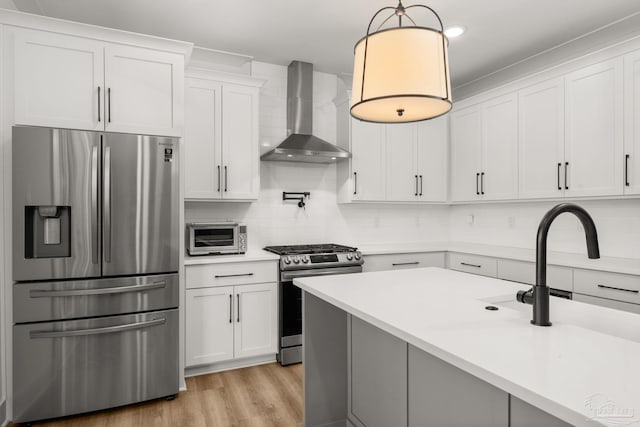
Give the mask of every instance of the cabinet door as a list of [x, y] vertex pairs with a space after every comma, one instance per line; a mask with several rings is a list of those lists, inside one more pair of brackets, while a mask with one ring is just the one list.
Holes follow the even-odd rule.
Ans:
[[264, 284], [256, 284], [235, 286], [235, 295], [236, 313], [234, 354], [237, 358], [277, 353], [277, 283], [266, 283]]
[[562, 184], [562, 175], [564, 160], [564, 80], [560, 78], [544, 82], [522, 90], [518, 93], [519, 101], [518, 116], [519, 130], [518, 149], [519, 161], [519, 198], [524, 199], [561, 197], [564, 193], [564, 188]]
[[482, 131], [482, 111], [477, 105], [451, 114], [451, 181], [452, 201], [470, 201], [479, 199], [479, 180], [481, 153]]
[[15, 93], [15, 124], [90, 130], [103, 130], [105, 117], [104, 112], [104, 51], [103, 44], [92, 40], [45, 32], [25, 30], [15, 30]]
[[185, 154], [185, 164], [189, 166], [185, 167], [185, 199], [221, 199], [222, 181], [221, 123], [222, 114], [221, 109], [222, 87], [220, 83], [207, 80], [187, 78], [185, 84], [185, 136], [184, 140]]
[[349, 316], [350, 322], [348, 377], [348, 411], [349, 420], [357, 427], [374, 427], [407, 426], [407, 344], [398, 338], [372, 325], [353, 316]]
[[223, 88], [222, 105], [222, 119], [223, 191], [223, 199], [247, 200], [257, 199], [260, 185], [259, 178], [258, 111], [259, 93], [259, 88], [225, 84]]
[[417, 150], [417, 168], [419, 180], [419, 199], [425, 201], [443, 202], [447, 200], [448, 147], [449, 135], [448, 130], [449, 124], [447, 115], [434, 119], [418, 123]]
[[186, 366], [192, 366], [207, 364], [232, 359], [234, 350], [233, 287], [213, 287], [215, 288], [187, 289], [185, 310], [186, 316]]
[[517, 94], [511, 94], [483, 103], [483, 140], [482, 161], [483, 167], [481, 171], [481, 195], [483, 200], [500, 200], [517, 199], [518, 181], [518, 133]]
[[406, 124], [392, 124], [386, 126], [386, 200], [391, 201], [414, 201], [418, 200], [419, 190], [416, 155], [417, 124], [413, 123]]
[[[409, 427], [436, 426], [450, 426], [509, 427], [509, 395], [503, 391], [454, 366], [411, 345], [408, 345], [408, 401]], [[547, 424], [537, 424], [541, 426]]]
[[370, 201], [378, 201], [385, 200], [386, 174], [385, 126], [381, 124], [370, 123], [352, 119], [351, 136], [352, 163], [353, 195], [353, 200]]
[[624, 150], [625, 162], [624, 181], [625, 185], [624, 190], [624, 194], [640, 194], [640, 50], [627, 55], [624, 59], [624, 100], [625, 104], [624, 111], [625, 116], [624, 125]]
[[565, 185], [565, 196], [602, 196], [623, 194], [623, 142], [622, 135], [623, 119], [622, 115], [623, 103], [623, 61], [621, 57], [581, 69], [565, 77], [565, 99], [566, 123], [565, 162], [567, 181]]
[[107, 88], [107, 117], [106, 130], [116, 132], [150, 134], [154, 135], [181, 136], [182, 132], [184, 101], [184, 63], [181, 55], [121, 45], [110, 44], [105, 47], [105, 84]]

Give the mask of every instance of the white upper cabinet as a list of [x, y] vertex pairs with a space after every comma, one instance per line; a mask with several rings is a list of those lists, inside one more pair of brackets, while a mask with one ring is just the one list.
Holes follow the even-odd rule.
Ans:
[[565, 196], [596, 196], [619, 195], [623, 192], [623, 64], [623, 58], [616, 58], [575, 71], [565, 76], [565, 172], [566, 177]]
[[485, 200], [503, 200], [518, 199], [518, 131], [517, 98], [514, 93], [483, 103], [483, 133], [482, 166], [480, 181], [481, 198]]
[[259, 89], [255, 87], [250, 87], [235, 85], [224, 85], [222, 101], [222, 148], [223, 168], [222, 173], [224, 180], [223, 199], [229, 199], [240, 200], [257, 199], [259, 191], [259, 162], [258, 117]]
[[640, 51], [636, 51], [624, 57], [624, 101], [625, 105], [624, 130], [624, 160], [625, 164], [624, 179], [624, 194], [640, 194]]
[[447, 187], [449, 134], [449, 120], [448, 115], [430, 120], [417, 123], [417, 171], [419, 182], [419, 200], [438, 202], [445, 202], [447, 199]]
[[104, 106], [104, 63], [103, 44], [98, 41], [46, 32], [18, 29], [14, 33], [15, 61], [14, 76], [15, 124], [93, 130], [103, 130], [105, 121]]
[[182, 58], [174, 54], [127, 46], [108, 44], [105, 49], [105, 80], [107, 103], [107, 112], [106, 130], [116, 132], [153, 134], [157, 135], [178, 136], [182, 134], [182, 111], [174, 105], [183, 105], [184, 66]]
[[386, 195], [386, 200], [393, 201], [406, 201], [417, 200], [419, 196], [419, 179], [417, 169], [417, 123], [408, 123], [406, 124], [394, 124], [386, 126], [386, 180], [387, 184]]
[[451, 113], [451, 162], [452, 166], [451, 177], [451, 195], [453, 201], [471, 201], [480, 199], [480, 177], [482, 145], [482, 109], [478, 106], [474, 106]]
[[15, 65], [14, 72], [15, 124], [173, 136], [182, 136], [183, 100], [184, 56], [176, 53], [107, 43], [92, 39], [34, 30], [13, 28]]
[[352, 200], [367, 201], [384, 201], [386, 197], [386, 145], [385, 141], [386, 135], [386, 130], [384, 125], [359, 121], [351, 118], [351, 147], [352, 159], [351, 178], [353, 190]]
[[185, 173], [185, 199], [216, 199], [221, 197], [222, 183], [222, 153], [221, 112], [222, 84], [214, 81], [187, 78], [185, 82], [185, 164], [187, 165]]
[[191, 200], [254, 200], [258, 198], [260, 184], [259, 173], [258, 117], [259, 113], [259, 87], [262, 81], [243, 76], [237, 80], [245, 84], [219, 80], [221, 76], [215, 73], [199, 70], [189, 72], [185, 82], [185, 157], [186, 161], [185, 176], [185, 198]]
[[517, 99], [515, 94], [509, 94], [458, 111], [452, 114], [451, 120], [452, 164], [452, 201], [495, 200], [516, 199], [518, 186], [517, 151], [518, 138], [517, 115]]
[[562, 197], [564, 193], [563, 177], [564, 153], [564, 80], [560, 78], [541, 83], [524, 89], [518, 92], [519, 170], [519, 196], [523, 199], [546, 198]]

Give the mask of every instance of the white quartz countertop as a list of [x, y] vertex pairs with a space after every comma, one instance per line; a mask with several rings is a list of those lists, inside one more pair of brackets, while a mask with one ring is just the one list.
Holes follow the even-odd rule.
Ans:
[[[434, 242], [430, 243], [401, 243], [356, 245], [364, 255], [371, 255], [424, 252], [440, 252], [444, 251], [464, 253], [524, 261], [535, 262], [535, 250], [531, 249], [461, 242]], [[640, 275], [640, 259], [605, 257], [594, 260], [586, 258], [586, 246], [584, 254], [567, 253], [548, 251], [548, 265], [554, 265], [614, 272], [627, 274]]]
[[[531, 307], [514, 302], [517, 290], [530, 287], [511, 282], [438, 268], [417, 269], [295, 279], [294, 283], [302, 289], [515, 396], [571, 424], [579, 426], [618, 425], [621, 419], [605, 416], [608, 409], [622, 415], [625, 424], [640, 423], [640, 315], [551, 297], [551, 328], [530, 325]], [[490, 304], [499, 306], [499, 311], [489, 311], [484, 308]]]
[[260, 249], [250, 249], [245, 254], [231, 255], [217, 255], [195, 256], [185, 256], [184, 264], [187, 265], [215, 264], [224, 263], [240, 262], [263, 261], [273, 260], [276, 261], [280, 259], [279, 255], [274, 254]]

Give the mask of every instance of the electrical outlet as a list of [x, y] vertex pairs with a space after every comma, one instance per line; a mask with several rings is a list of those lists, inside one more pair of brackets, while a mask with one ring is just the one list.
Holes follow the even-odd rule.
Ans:
[[466, 220], [467, 224], [472, 225], [474, 224], [474, 221], [475, 219], [473, 214], [468, 214]]
[[510, 228], [514, 228], [515, 226], [515, 217], [511, 216], [509, 216], [508, 219], [508, 225]]

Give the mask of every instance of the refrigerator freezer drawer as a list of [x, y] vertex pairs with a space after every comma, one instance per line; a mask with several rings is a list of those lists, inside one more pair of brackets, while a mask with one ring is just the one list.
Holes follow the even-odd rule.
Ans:
[[60, 322], [17, 325], [13, 326], [13, 354], [14, 422], [24, 422], [70, 415], [113, 407], [172, 395], [178, 393], [178, 310], [168, 310], [149, 313]]
[[14, 283], [14, 323], [22, 323], [114, 315], [174, 308], [179, 304], [179, 283], [178, 274], [119, 278], [31, 283]]

